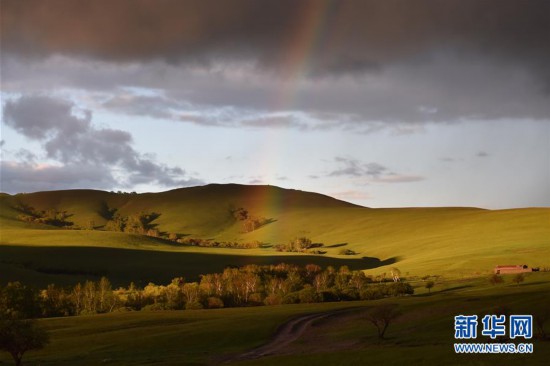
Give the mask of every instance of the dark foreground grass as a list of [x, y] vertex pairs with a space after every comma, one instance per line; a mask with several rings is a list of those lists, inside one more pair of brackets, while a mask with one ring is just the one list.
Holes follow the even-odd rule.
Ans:
[[[408, 297], [362, 302], [292, 305], [266, 307], [187, 311], [137, 312], [40, 320], [40, 324], [50, 330], [52, 342], [46, 349], [28, 354], [25, 358], [28, 365], [198, 365], [217, 364], [233, 355], [242, 353], [267, 341], [279, 324], [295, 315], [327, 311], [340, 308], [361, 306], [365, 309], [386, 302], [398, 304], [404, 315], [388, 329], [387, 340], [378, 343], [375, 330], [364, 318], [364, 310], [360, 309], [347, 316], [320, 323], [285, 350], [292, 353], [231, 363], [241, 365], [352, 365], [371, 364], [402, 365], [546, 365], [550, 356], [550, 342], [534, 341], [534, 354], [522, 355], [456, 355], [453, 350], [453, 316], [460, 314], [492, 314], [496, 306], [506, 306], [512, 314], [532, 314], [550, 308], [550, 273], [532, 273], [522, 285], [512, 285], [509, 277], [504, 285], [492, 286], [481, 280], [457, 281], [436, 286], [434, 293]], [[6, 354], [0, 354], [0, 364], [9, 365], [11, 361]], [[477, 342], [488, 342], [488, 338], [479, 336]]]
[[265, 265], [282, 263], [304, 265], [312, 263], [325, 267], [331, 265], [337, 267], [345, 265], [354, 270], [369, 269], [392, 263], [392, 259], [384, 261], [375, 258], [334, 258], [311, 255], [280, 255], [264, 256], [246, 255], [246, 250], [233, 250], [240, 254], [220, 254], [178, 251], [173, 252], [152, 250], [90, 247], [50, 246], [20, 246], [0, 245], [0, 284], [12, 281], [18, 281], [40, 287], [44, 287], [51, 283], [62, 285], [70, 285], [87, 279], [97, 280], [102, 276], [107, 276], [115, 286], [127, 285], [132, 281], [141, 286], [151, 282], [166, 284], [176, 277], [184, 277], [189, 281], [198, 281], [201, 274], [222, 272], [227, 267], [239, 267], [249, 264]]

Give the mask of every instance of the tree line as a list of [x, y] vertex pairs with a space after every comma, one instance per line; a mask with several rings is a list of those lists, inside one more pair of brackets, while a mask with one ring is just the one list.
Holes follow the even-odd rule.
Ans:
[[405, 282], [376, 282], [361, 271], [350, 271], [346, 265], [336, 269], [330, 266], [324, 269], [314, 263], [303, 266], [279, 264], [266, 266], [250, 265], [239, 268], [226, 268], [223, 272], [203, 275], [198, 282], [188, 282], [182, 277], [174, 278], [169, 284], [161, 285], [151, 283], [141, 288], [132, 283], [126, 287], [114, 288], [107, 278], [103, 277], [98, 281], [86, 281], [71, 287], [63, 287], [52, 284], [43, 289], [38, 290], [18, 282], [11, 282], [4, 286], [0, 286], [0, 313], [26, 318], [68, 316], [129, 310], [175, 310], [268, 305], [378, 299], [383, 297], [400, 296], [414, 293], [412, 286]]
[[50, 225], [58, 227], [68, 227], [73, 226], [73, 222], [68, 220], [72, 215], [65, 211], [59, 211], [54, 209], [46, 210], [37, 210], [31, 206], [20, 202], [20, 203], [14, 208], [22, 213], [16, 217], [20, 220], [24, 222], [29, 222]]

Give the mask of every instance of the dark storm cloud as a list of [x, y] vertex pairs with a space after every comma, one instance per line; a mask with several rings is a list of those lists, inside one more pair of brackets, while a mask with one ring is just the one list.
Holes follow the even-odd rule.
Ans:
[[431, 48], [450, 48], [519, 62], [548, 76], [550, 32], [550, 2], [542, 0], [445, 0], [384, 0], [338, 0], [237, 0], [227, 1], [205, 0], [82, 0], [78, 1], [66, 0], [3, 0], [1, 13], [3, 51], [27, 57], [41, 57], [57, 53], [118, 61], [148, 61], [160, 59], [173, 63], [188, 62], [206, 64], [215, 60], [251, 60], [275, 70], [284, 70], [294, 54], [311, 50], [311, 72], [317, 75], [373, 71], [390, 62], [404, 58], [422, 59]]
[[[420, 132], [426, 122], [453, 122], [465, 120], [534, 119], [549, 121], [550, 108], [550, 2], [511, 0], [389, 0], [385, 1], [275, 0], [190, 1], [182, 0], [6, 1], [2, 1], [2, 75], [4, 91], [18, 93], [51, 90], [51, 86], [111, 93], [101, 107], [120, 113], [181, 121], [207, 127], [278, 127], [302, 130], [342, 130], [363, 133], [374, 133], [390, 128], [396, 133]], [[160, 90], [156, 96], [134, 95], [120, 88], [128, 86]], [[304, 120], [285, 112], [298, 111], [312, 118]]]
[[[156, 162], [151, 158], [136, 151], [132, 146], [132, 136], [126, 131], [104, 128], [96, 128], [91, 122], [93, 114], [89, 111], [78, 112], [73, 104], [66, 101], [39, 95], [32, 95], [9, 101], [5, 104], [3, 118], [6, 124], [30, 139], [36, 140], [41, 142], [47, 157], [63, 164], [59, 167], [55, 166], [38, 167], [30, 163], [29, 159], [10, 163], [2, 167], [2, 182], [9, 186], [14, 182], [27, 179], [32, 182], [43, 182], [46, 190], [49, 184], [55, 186], [56, 171], [65, 183], [73, 182], [76, 186], [84, 180], [97, 183], [102, 186], [116, 184], [129, 187], [138, 184], [159, 184], [163, 186], [186, 186], [200, 184], [199, 180], [187, 177], [185, 171], [177, 167], [170, 167]], [[115, 178], [114, 171], [121, 170], [123, 177]], [[94, 171], [94, 179], [89, 178], [89, 171]], [[4, 175], [4, 167], [9, 172]], [[77, 173], [82, 172], [82, 179]]]

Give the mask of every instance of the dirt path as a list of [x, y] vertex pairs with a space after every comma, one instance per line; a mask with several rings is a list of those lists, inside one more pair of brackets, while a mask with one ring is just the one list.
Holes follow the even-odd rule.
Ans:
[[320, 320], [343, 313], [353, 311], [358, 309], [358, 307], [354, 307], [352, 308], [341, 309], [320, 313], [310, 314], [297, 317], [288, 321], [279, 327], [271, 341], [257, 348], [233, 358], [232, 361], [254, 359], [278, 353], [283, 348], [299, 338], [311, 325]]

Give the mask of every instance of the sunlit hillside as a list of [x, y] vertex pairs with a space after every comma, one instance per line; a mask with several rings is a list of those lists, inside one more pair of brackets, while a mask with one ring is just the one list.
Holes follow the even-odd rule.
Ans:
[[[531, 208], [508, 210], [486, 210], [474, 208], [412, 208], [372, 209], [358, 206], [318, 194], [269, 186], [248, 186], [231, 184], [185, 188], [159, 193], [136, 194], [83, 190], [45, 192], [0, 196], [1, 249], [3, 271], [14, 271], [17, 263], [25, 262], [26, 255], [43, 264], [23, 267], [27, 270], [46, 266], [52, 247], [64, 247], [63, 259], [77, 275], [84, 260], [76, 251], [86, 247], [98, 248], [94, 258], [94, 251], [86, 252], [85, 271], [79, 274], [93, 273], [94, 262], [117, 264], [98, 259], [107, 255], [100, 250], [126, 250], [124, 265], [131, 272], [135, 250], [148, 250], [147, 260], [151, 266], [163, 267], [168, 259], [161, 253], [172, 252], [182, 257], [193, 255], [193, 276], [212, 270], [211, 263], [232, 264], [219, 258], [229, 255], [243, 260], [228, 261], [238, 264], [266, 261], [266, 257], [277, 255], [288, 261], [321, 261], [323, 265], [349, 263], [358, 268], [361, 258], [366, 257], [379, 261], [363, 266], [373, 274], [388, 272], [390, 265], [412, 275], [441, 274], [464, 276], [489, 273], [496, 264], [527, 264], [531, 266], [550, 266], [550, 208]], [[267, 245], [254, 249], [200, 248], [186, 246], [166, 240], [139, 235], [104, 231], [106, 221], [101, 212], [106, 207], [117, 210], [122, 216], [144, 212], [155, 212], [161, 215], [153, 222], [164, 236], [173, 233], [186, 237], [243, 242], [260, 241]], [[22, 203], [39, 210], [67, 211], [75, 225], [84, 228], [93, 221], [95, 230], [62, 229], [40, 224], [20, 222], [17, 207]], [[273, 246], [305, 235], [315, 243], [323, 243], [322, 254], [278, 253]], [[266, 219], [268, 223], [248, 233], [232, 213], [239, 208], [245, 208], [251, 215]], [[169, 272], [177, 269], [177, 263], [168, 266], [163, 269]], [[186, 266], [180, 269], [185, 274]]]

